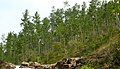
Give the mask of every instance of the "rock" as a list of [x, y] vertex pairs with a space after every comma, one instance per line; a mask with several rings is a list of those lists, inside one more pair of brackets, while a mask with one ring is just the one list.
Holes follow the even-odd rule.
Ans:
[[33, 66], [34, 68], [35, 62], [29, 62], [29, 66]]
[[70, 58], [70, 62], [73, 67], [74, 67], [78, 64], [76, 64], [76, 59], [74, 58]]
[[43, 69], [45, 67], [43, 66], [39, 63], [38, 62], [34, 62], [34, 65], [35, 69]]
[[55, 69], [56, 62], [55, 64], [51, 64], [51, 69]]
[[51, 65], [49, 64], [45, 65], [43, 65], [44, 69], [51, 69]]
[[62, 68], [64, 64], [64, 62], [62, 61], [58, 61], [56, 65], [55, 64], [55, 69], [62, 69]]
[[63, 69], [72, 69], [72, 64], [64, 64], [62, 68]]
[[4, 62], [1, 60], [0, 61], [0, 69], [2, 67]]
[[11, 63], [5, 63], [4, 68], [7, 69], [15, 69], [16, 67], [17, 66]]
[[22, 62], [21, 66], [29, 66], [29, 63], [27, 62]]
[[65, 58], [61, 61], [58, 61], [56, 65], [55, 64], [55, 69], [76, 69], [80, 66], [84, 64], [85, 64], [85, 58], [80, 57], [82, 58], [76, 57], [78, 58]]
[[35, 69], [44, 69], [44, 67], [42, 66], [37, 66], [39, 67], [35, 67]]
[[83, 57], [79, 58], [76, 58], [76, 64], [77, 66], [81, 66], [85, 64], [85, 58], [81, 58]]
[[26, 66], [31, 68], [40, 69], [79, 69], [77, 68], [81, 65], [79, 64], [83, 64], [85, 62], [84, 59], [85, 58], [64, 58], [64, 59], [57, 62], [53, 64], [43, 64], [43, 65], [37, 62], [28, 62], [30, 63], [26, 62], [22, 62], [21, 66]]
[[2, 62], [4, 61], [0, 60], [0, 65], [4, 63]]

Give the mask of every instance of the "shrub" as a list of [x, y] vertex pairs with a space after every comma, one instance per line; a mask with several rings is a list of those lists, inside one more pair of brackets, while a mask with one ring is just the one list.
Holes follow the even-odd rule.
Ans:
[[80, 68], [81, 69], [95, 69], [93, 67], [86, 65], [85, 65]]

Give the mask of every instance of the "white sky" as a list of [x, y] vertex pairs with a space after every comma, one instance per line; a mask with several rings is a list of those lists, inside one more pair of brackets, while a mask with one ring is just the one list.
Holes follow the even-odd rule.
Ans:
[[[21, 29], [20, 24], [22, 21], [21, 22], [22, 14], [25, 10], [26, 9], [28, 9], [30, 13], [30, 15], [34, 15], [35, 12], [38, 11], [40, 15], [41, 18], [48, 17], [52, 9], [52, 8], [50, 7], [55, 6], [55, 8], [60, 8], [64, 7], [63, 1], [64, 3], [66, 0], [4, 0], [0, 0], [0, 38], [2, 35], [3, 34], [7, 35], [8, 32], [13, 31], [16, 33], [18, 33]], [[71, 6], [75, 4], [75, 3], [82, 4], [83, 1], [88, 2], [91, 0], [68, 0], [66, 1], [69, 1], [69, 3]]]

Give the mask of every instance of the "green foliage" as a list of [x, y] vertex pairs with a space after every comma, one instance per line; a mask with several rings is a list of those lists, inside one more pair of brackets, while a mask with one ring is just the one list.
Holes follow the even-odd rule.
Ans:
[[[65, 49], [63, 45], [59, 42], [54, 42], [52, 47], [52, 51], [50, 52], [49, 53], [49, 62], [47, 63], [54, 63], [52, 62], [56, 63], [54, 62], [58, 61], [66, 55], [64, 55], [65, 53]], [[56, 58], [56, 59], [55, 60], [55, 58]]]
[[[118, 11], [119, 11], [119, 5], [118, 7], [119, 2], [113, 1], [108, 2], [108, 3], [104, 1], [102, 2], [97, 1], [99, 0], [92, 0], [90, 3], [88, 9], [85, 2], [81, 5], [76, 4], [72, 7], [69, 6], [68, 2], [64, 2], [65, 6], [66, 7], [62, 8], [55, 9], [55, 7], [53, 7], [52, 11], [49, 17], [46, 17], [40, 20], [40, 16], [38, 12], [37, 12], [32, 16], [33, 15], [29, 15], [29, 11], [27, 9], [23, 14], [22, 22], [20, 25], [22, 26], [22, 30], [17, 34], [13, 32], [8, 33], [8, 35], [6, 39], [3, 39], [3, 43], [1, 43], [0, 48], [0, 56], [4, 61], [11, 62], [17, 64], [21, 63], [23, 61], [36, 61], [44, 64], [45, 63], [53, 63], [63, 58], [70, 57], [77, 57], [84, 56], [88, 55], [93, 52], [97, 49], [101, 47], [104, 43], [107, 43], [110, 38], [115, 36], [113, 35], [115, 34], [119, 34], [120, 32], [120, 26], [119, 21], [120, 23], [120, 16], [117, 14], [120, 14]], [[81, 68], [91, 68], [88, 66], [84, 66]], [[115, 51], [114, 55], [119, 54], [117, 53], [120, 53]]]
[[81, 69], [95, 69], [93, 67], [86, 65], [85, 65], [80, 68]]

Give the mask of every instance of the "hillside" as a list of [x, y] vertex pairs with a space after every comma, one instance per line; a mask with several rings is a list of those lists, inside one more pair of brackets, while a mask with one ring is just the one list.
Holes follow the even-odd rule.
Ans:
[[49, 16], [42, 19], [41, 18], [39, 13], [37, 11], [34, 15], [30, 15], [28, 9], [26, 9], [24, 13], [23, 11], [23, 16], [21, 19], [20, 27], [21, 25], [22, 29], [18, 34], [14, 32], [9, 32], [6, 38], [2, 35], [2, 40], [3, 40], [0, 44], [0, 60], [3, 60], [2, 61], [19, 65], [24, 61], [25, 62], [37, 62], [43, 65], [46, 64], [52, 64], [63, 59], [70, 58], [74, 58], [78, 57], [81, 58], [81, 57], [85, 59], [84, 62], [86, 63], [81, 65], [84, 67], [84, 64], [86, 67], [88, 66], [92, 67], [96, 69], [101, 69], [108, 68], [115, 69], [119, 68], [119, 64], [120, 58], [119, 54], [120, 54], [119, 49], [120, 51], [120, 11], [120, 4], [119, 0], [112, 0], [108, 2], [104, 1], [95, 0], [91, 0], [88, 8], [85, 2], [82, 3], [82, 5], [75, 4], [74, 6], [69, 6], [69, 2], [64, 2], [65, 7], [61, 8], [57, 8], [53, 7], [51, 12]]
[[[35, 62], [22, 62], [21, 67], [28, 67], [32, 68], [36, 67], [36, 69], [40, 69], [38, 68], [43, 69], [45, 68], [50, 69], [56, 69], [54, 68], [61, 69], [119, 69], [120, 67], [120, 34], [116, 33], [118, 34], [114, 34], [114, 36], [110, 36], [109, 41], [108, 39], [107, 43], [103, 43], [100, 47], [95, 50], [88, 55], [86, 55], [83, 57], [84, 56], [78, 57], [73, 57], [66, 58], [62, 58], [58, 61], [55, 62], [57, 63], [51, 64], [43, 64]], [[12, 67], [15, 68], [15, 65], [14, 65], [10, 63], [2, 63], [1, 61], [1, 65], [0, 66], [1, 66], [6, 69], [11, 67], [12, 69]], [[77, 56], [76, 53], [72, 53], [74, 54], [71, 56]]]
[[99, 69], [119, 69], [120, 67], [120, 34], [116, 34], [118, 35], [111, 36], [108, 42], [104, 44], [103, 43], [101, 47], [97, 49], [88, 56], [86, 57], [87, 61], [86, 59], [86, 64], [91, 65], [94, 67], [92, 68]]

